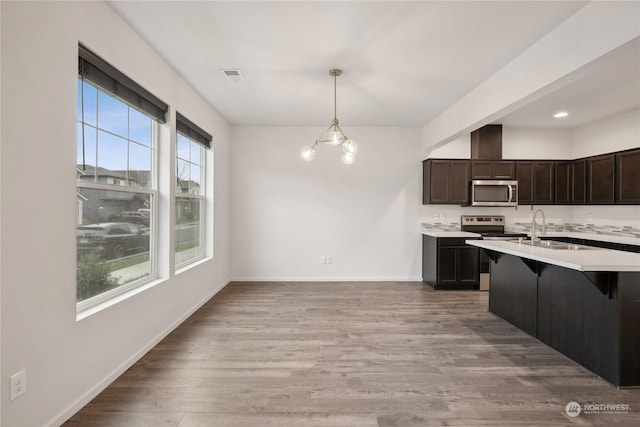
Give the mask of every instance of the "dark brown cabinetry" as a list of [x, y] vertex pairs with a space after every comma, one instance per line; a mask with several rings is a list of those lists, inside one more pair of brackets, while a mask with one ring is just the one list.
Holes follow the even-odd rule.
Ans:
[[606, 155], [590, 157], [586, 159], [587, 197], [586, 204], [614, 204], [615, 182], [614, 184], [615, 170], [615, 154], [608, 154]]
[[603, 205], [624, 204], [640, 205], [640, 148], [634, 149], [574, 160], [520, 160], [516, 161], [500, 160], [432, 159], [423, 161], [423, 204], [450, 204], [469, 205], [469, 183], [471, 179], [518, 179], [518, 205], [547, 204], [599, 204]]
[[514, 161], [496, 161], [472, 160], [472, 179], [497, 179], [510, 180], [515, 179], [516, 174], [515, 171], [516, 169]]
[[518, 184], [518, 204], [553, 204], [555, 200], [555, 161], [518, 161], [516, 169]]
[[640, 204], [640, 149], [637, 149], [616, 154], [615, 159], [615, 203], [626, 204]]
[[574, 160], [571, 164], [571, 204], [586, 204], [586, 160]]
[[423, 281], [431, 285], [436, 289], [477, 289], [479, 285], [479, 248], [469, 246], [464, 243], [465, 238], [439, 238], [423, 235]]
[[471, 167], [469, 160], [440, 160], [430, 159], [423, 162], [423, 204], [451, 204], [464, 205], [469, 203], [469, 186]]
[[585, 204], [585, 160], [577, 160], [575, 161], [557, 161], [555, 167], [555, 204]]

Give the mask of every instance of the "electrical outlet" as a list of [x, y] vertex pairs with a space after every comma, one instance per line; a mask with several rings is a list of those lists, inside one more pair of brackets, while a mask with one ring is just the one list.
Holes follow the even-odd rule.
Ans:
[[440, 214], [438, 213], [434, 213], [434, 220], [439, 220], [440, 218]]
[[26, 393], [26, 370], [23, 370], [17, 373], [10, 377], [10, 402], [16, 399], [23, 394]]
[[320, 259], [321, 264], [326, 264], [326, 258], [325, 256], [321, 256]]
[[332, 256], [326, 256], [326, 264], [332, 264]]

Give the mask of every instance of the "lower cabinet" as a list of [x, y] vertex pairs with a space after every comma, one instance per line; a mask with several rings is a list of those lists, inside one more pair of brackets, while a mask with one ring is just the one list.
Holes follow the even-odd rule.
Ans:
[[438, 289], [479, 289], [479, 248], [469, 246], [464, 243], [465, 238], [439, 238], [423, 235], [423, 281]]

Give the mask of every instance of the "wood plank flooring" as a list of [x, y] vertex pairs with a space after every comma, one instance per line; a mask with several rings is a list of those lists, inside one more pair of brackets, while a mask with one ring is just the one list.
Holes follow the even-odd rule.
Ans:
[[[332, 426], [365, 427], [418, 426], [609, 426], [640, 425], [640, 389], [619, 390], [562, 355], [487, 311], [488, 294], [474, 291], [434, 291], [419, 282], [381, 282], [372, 283], [231, 283], [64, 425], [69, 426], [175, 426], [179, 427], [240, 426]], [[629, 410], [616, 414], [582, 414], [572, 419], [564, 413], [568, 402], [629, 405]]]

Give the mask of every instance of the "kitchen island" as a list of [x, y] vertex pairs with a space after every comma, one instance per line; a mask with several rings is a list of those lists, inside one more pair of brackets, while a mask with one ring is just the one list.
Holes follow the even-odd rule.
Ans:
[[640, 290], [640, 254], [628, 252], [560, 243], [541, 243], [538, 247], [526, 242], [467, 240], [467, 244], [478, 247], [486, 251], [491, 259], [491, 285], [489, 299], [489, 310], [562, 353], [619, 387], [640, 386]]

